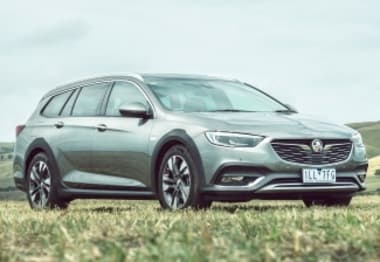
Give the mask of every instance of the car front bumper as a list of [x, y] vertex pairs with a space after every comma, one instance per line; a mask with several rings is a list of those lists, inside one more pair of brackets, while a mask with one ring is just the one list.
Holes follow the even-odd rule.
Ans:
[[[351, 194], [365, 190], [366, 186], [358, 177], [358, 173], [354, 171], [337, 172], [336, 183], [330, 184], [315, 184], [311, 185], [302, 183], [301, 173], [269, 173], [259, 176], [255, 173], [253, 182], [246, 185], [222, 185], [216, 184], [208, 185], [203, 188], [203, 193], [206, 198], [214, 200], [227, 201], [241, 201], [255, 199], [300, 199], [313, 196]], [[246, 177], [252, 174], [246, 173]], [[238, 175], [245, 175], [241, 173]], [[362, 166], [364, 168], [366, 164]]]
[[[353, 194], [357, 192], [365, 190], [366, 186], [363, 180], [363, 176], [365, 177], [368, 167], [368, 162], [365, 155], [365, 149], [357, 148], [353, 147], [352, 151], [348, 159], [339, 163], [320, 166], [307, 165], [287, 162], [280, 158], [273, 149], [269, 138], [255, 148], [225, 148], [208, 144], [207, 141], [202, 141], [200, 153], [203, 162], [205, 177], [205, 184], [202, 190], [205, 197], [212, 200], [231, 201], [241, 201], [255, 199], [301, 199], [307, 197], [326, 195], [332, 196], [335, 194]], [[304, 184], [302, 180], [302, 168], [332, 168], [336, 169], [336, 182], [331, 184]], [[247, 177], [249, 182], [241, 185], [227, 185], [220, 183], [221, 178], [226, 176]]]

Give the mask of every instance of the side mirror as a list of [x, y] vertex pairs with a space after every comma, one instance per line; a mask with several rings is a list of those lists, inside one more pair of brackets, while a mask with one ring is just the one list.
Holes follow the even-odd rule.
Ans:
[[298, 111], [294, 106], [287, 104], [286, 103], [286, 107], [290, 110], [289, 111], [295, 112], [293, 113], [298, 113]]
[[119, 108], [119, 111], [122, 116], [132, 117], [141, 118], [147, 118], [151, 116], [151, 113], [149, 109], [143, 104], [139, 102], [135, 102], [135, 103], [126, 104], [122, 104]]

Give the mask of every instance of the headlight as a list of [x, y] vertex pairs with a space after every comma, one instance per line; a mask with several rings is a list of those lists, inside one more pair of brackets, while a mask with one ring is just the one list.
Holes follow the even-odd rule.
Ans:
[[214, 144], [214, 145], [230, 147], [254, 147], [260, 143], [264, 138], [265, 137], [260, 136], [250, 135], [237, 133], [221, 132], [216, 132], [218, 131], [213, 132], [209, 131], [211, 132], [206, 132], [205, 134], [210, 143]]
[[359, 147], [363, 147], [364, 145], [361, 134], [360, 133], [356, 133], [352, 136], [352, 140], [355, 146]]

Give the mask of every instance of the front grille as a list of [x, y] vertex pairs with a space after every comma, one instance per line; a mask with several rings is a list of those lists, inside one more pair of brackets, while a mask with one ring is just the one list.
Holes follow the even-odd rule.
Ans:
[[347, 160], [351, 153], [352, 149], [352, 142], [347, 139], [329, 139], [321, 140], [323, 144], [323, 150], [320, 152], [313, 152], [311, 145], [313, 140], [314, 139], [299, 139], [297, 140], [274, 140], [271, 144], [276, 153], [284, 160], [290, 162], [302, 164], [315, 165], [323, 165], [332, 164], [340, 162]]

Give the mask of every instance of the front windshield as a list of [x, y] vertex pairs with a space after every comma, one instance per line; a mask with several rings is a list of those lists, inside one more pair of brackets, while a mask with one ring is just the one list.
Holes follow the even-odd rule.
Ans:
[[168, 79], [158, 78], [148, 80], [147, 85], [166, 109], [171, 111], [194, 112], [245, 112], [262, 112], [287, 111], [288, 108], [256, 89], [242, 83], [230, 81], [218, 80], [186, 79]]

